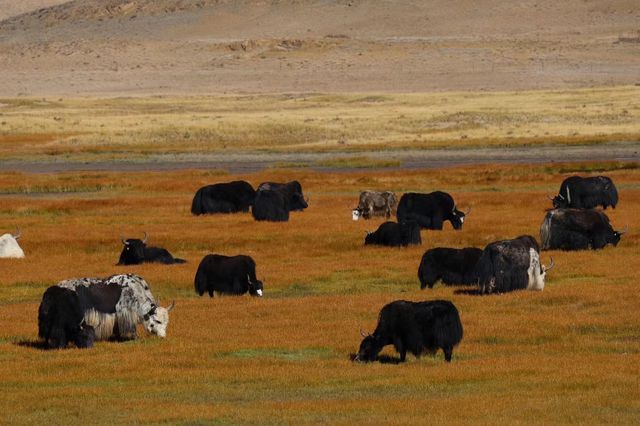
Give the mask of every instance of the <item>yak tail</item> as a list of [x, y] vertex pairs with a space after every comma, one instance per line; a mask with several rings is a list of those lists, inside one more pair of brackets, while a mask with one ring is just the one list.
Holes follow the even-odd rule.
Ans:
[[554, 212], [550, 210], [546, 215], [541, 225], [540, 230], [541, 245], [541, 249], [546, 250], [551, 247], [551, 223]]
[[205, 268], [199, 267], [195, 276], [194, 282], [195, 292], [201, 296], [207, 291], [207, 279], [206, 275]]
[[196, 193], [193, 199], [191, 209], [191, 213], [194, 215], [199, 215], [203, 214], [202, 197], [202, 188], [196, 192]]

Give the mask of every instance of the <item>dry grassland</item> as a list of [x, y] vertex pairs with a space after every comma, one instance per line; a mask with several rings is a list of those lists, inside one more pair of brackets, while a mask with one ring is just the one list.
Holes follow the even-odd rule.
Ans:
[[172, 158], [179, 155], [224, 154], [243, 152], [307, 152], [324, 151], [339, 152], [412, 148], [512, 146], [547, 144], [581, 144], [608, 141], [637, 141], [640, 137], [640, 86], [578, 90], [478, 93], [329, 95], [311, 94], [247, 96], [118, 98], [108, 99], [83, 98], [75, 99], [0, 99], [0, 159], [57, 160], [100, 160], [145, 158], [150, 155]]
[[[424, 171], [317, 173], [301, 170], [274, 170], [248, 175], [229, 175], [214, 171], [186, 171], [163, 173], [118, 173], [0, 174], [0, 221], [3, 233], [20, 226], [26, 260], [0, 260], [0, 419], [7, 423], [153, 423], [170, 422], [195, 424], [440, 423], [592, 423], [637, 424], [640, 419], [640, 295], [638, 291], [640, 192], [640, 173], [636, 163], [541, 166], [482, 166]], [[616, 181], [621, 195], [618, 208], [607, 212], [616, 228], [631, 227], [618, 247], [599, 251], [542, 253], [544, 263], [553, 255], [557, 266], [549, 274], [545, 290], [484, 297], [458, 294], [450, 286], [420, 291], [416, 268], [425, 249], [437, 246], [483, 246], [491, 241], [527, 233], [536, 235], [551, 195], [565, 176], [586, 170], [606, 173]], [[42, 351], [28, 346], [37, 336], [37, 305], [46, 287], [64, 278], [105, 275], [132, 271], [145, 277], [164, 305], [176, 299], [166, 340], [147, 336], [127, 343], [100, 342], [91, 350]], [[449, 365], [440, 354], [418, 360], [410, 356], [406, 365], [352, 364], [347, 357], [360, 343], [359, 329], [373, 330], [380, 307], [395, 299], [423, 300], [438, 298], [451, 299], [459, 308], [466, 334]], [[381, 188], [400, 192], [450, 190], [461, 208], [474, 207], [462, 231], [422, 231], [423, 246], [403, 249], [363, 247], [364, 230], [375, 228], [381, 221], [351, 222], [350, 213], [360, 190]], [[300, 180], [311, 199], [307, 211], [293, 214], [289, 223], [256, 223], [249, 214], [190, 216], [191, 197], [199, 185], [244, 178], [255, 186], [264, 180]], [[193, 279], [199, 260], [209, 252], [252, 255], [265, 285], [265, 297], [199, 298], [193, 291]], [[152, 125], [142, 116], [185, 117], [161, 100], [129, 100], [118, 118], [107, 100], [102, 115], [93, 100], [62, 101], [66, 113], [59, 130], [56, 123], [47, 124], [42, 132], [86, 132], [103, 121], [122, 120], [128, 130], [138, 121], [143, 135]], [[150, 241], [189, 261], [183, 265], [115, 266], [121, 247], [119, 235], [138, 236], [147, 231]], [[392, 108], [366, 107], [358, 100], [355, 120], [339, 110], [349, 104], [343, 99], [336, 111], [323, 110], [317, 97], [311, 110], [324, 124], [331, 116], [364, 122], [369, 110], [378, 117]], [[278, 109], [291, 104], [283, 119], [304, 122], [306, 100], [277, 98]], [[1, 118], [26, 129], [30, 118], [19, 113], [20, 107], [14, 104]], [[382, 102], [404, 110], [411, 110], [411, 97], [393, 98]], [[117, 139], [128, 149], [152, 145], [149, 139], [140, 145], [125, 132]], [[198, 100], [186, 100], [171, 107], [192, 114]], [[75, 127], [65, 123], [84, 108], [92, 112]], [[51, 150], [67, 150], [72, 139], [51, 144]], [[548, 96], [576, 96], [597, 97], [591, 92]], [[221, 107], [220, 116], [235, 115]], [[35, 115], [45, 116], [49, 105]]]

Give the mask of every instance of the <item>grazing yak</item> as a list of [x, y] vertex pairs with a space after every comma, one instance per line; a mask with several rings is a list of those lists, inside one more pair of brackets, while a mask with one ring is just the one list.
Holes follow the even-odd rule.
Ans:
[[407, 246], [411, 244], [421, 245], [421, 241], [420, 228], [416, 222], [411, 221], [399, 223], [389, 221], [381, 224], [375, 232], [367, 232], [364, 243], [366, 245], [380, 245], [396, 247], [399, 246]]
[[375, 216], [382, 216], [388, 219], [396, 213], [398, 202], [395, 193], [387, 191], [383, 192], [368, 191], [364, 191], [360, 194], [358, 206], [352, 211], [352, 218], [355, 222], [361, 217], [365, 219], [370, 219]]
[[542, 249], [580, 250], [589, 249], [602, 249], [608, 244], [617, 245], [625, 231], [615, 231], [612, 227], [607, 216], [604, 212], [593, 209], [584, 210], [578, 209], [554, 209], [547, 212], [541, 226], [540, 231]]
[[262, 191], [274, 191], [282, 193], [288, 200], [288, 205], [289, 211], [301, 211], [308, 207], [308, 200], [304, 198], [301, 184], [296, 180], [287, 183], [265, 182], [261, 183], [257, 188], [258, 193]]
[[426, 194], [420, 193], [406, 193], [401, 197], [396, 214], [398, 222], [413, 220], [423, 229], [442, 230], [444, 221], [450, 221], [454, 229], [461, 230], [466, 215], [471, 211], [463, 212], [458, 210], [452, 197], [447, 193], [439, 191]]
[[263, 296], [263, 283], [256, 278], [256, 262], [250, 257], [245, 255], [229, 256], [214, 254], [209, 254], [204, 257], [200, 263], [194, 279], [195, 290], [201, 297], [206, 291], [212, 298], [215, 292], [225, 294], [238, 295], [242, 295], [249, 292], [251, 296]]
[[501, 293], [523, 289], [540, 291], [544, 289], [546, 272], [553, 267], [553, 259], [548, 267], [541, 264], [540, 259], [540, 250], [536, 239], [529, 235], [523, 235], [511, 240], [494, 241], [486, 246], [477, 264], [478, 277], [480, 294]]
[[283, 192], [275, 190], [261, 190], [257, 192], [254, 204], [252, 208], [252, 215], [256, 221], [264, 221], [285, 222], [289, 220], [290, 205], [289, 198]]
[[21, 234], [20, 230], [18, 229], [15, 235], [7, 233], [0, 236], [0, 258], [23, 258], [25, 257], [24, 253], [22, 249], [19, 245], [17, 241], [20, 238]]
[[121, 238], [122, 242], [124, 246], [117, 265], [135, 265], [145, 263], [156, 263], [169, 264], [186, 263], [185, 259], [175, 258], [165, 249], [158, 247], [148, 247], [146, 244], [148, 237], [145, 231], [143, 240], [137, 239], [127, 239]]
[[225, 213], [248, 212], [250, 208], [253, 204], [256, 192], [248, 182], [244, 181], [233, 181], [226, 183], [219, 183], [202, 187], [196, 193], [193, 199], [192, 204], [191, 211], [193, 215], [199, 215], [213, 213]]
[[438, 349], [443, 349], [446, 362], [451, 362], [453, 349], [461, 340], [463, 336], [463, 330], [458, 311], [451, 301], [440, 300], [417, 302], [398, 300], [385, 305], [380, 312], [377, 326], [374, 332], [368, 335], [361, 332], [364, 338], [356, 355], [352, 358], [354, 361], [369, 362], [375, 361], [384, 346], [393, 344], [400, 356], [400, 361], [405, 362], [407, 350], [418, 357], [425, 353], [435, 354]]
[[[137, 335], [136, 328], [138, 324], [143, 323], [146, 332], [165, 338], [169, 320], [169, 313], [174, 305], [174, 301], [166, 308], [158, 306], [150, 290], [148, 283], [140, 276], [133, 274], [122, 274], [104, 278], [84, 278], [67, 280], [59, 282], [56, 286], [73, 291], [77, 295], [85, 324], [94, 328], [96, 340], [103, 340], [111, 339], [120, 340], [128, 340], [135, 339]], [[58, 318], [49, 316], [47, 320], [55, 323]]]
[[44, 293], [38, 312], [38, 321], [39, 337], [43, 339], [47, 348], [56, 349], [65, 348], [70, 341], [79, 348], [91, 348], [95, 339], [95, 329], [84, 322], [84, 312], [78, 295], [75, 291], [57, 286], [51, 286]]
[[483, 251], [482, 249], [470, 247], [460, 249], [452, 248], [438, 247], [426, 251], [421, 260], [418, 270], [418, 277], [421, 284], [421, 290], [426, 287], [433, 288], [434, 284], [439, 280], [448, 285], [465, 284], [473, 284], [477, 283], [476, 265]]
[[573, 176], [566, 178], [562, 183], [558, 195], [551, 199], [553, 203], [553, 208], [566, 208], [589, 209], [594, 208], [600, 205], [605, 209], [609, 206], [615, 208], [618, 202], [618, 195], [617, 190], [613, 182], [609, 177], [604, 176], [588, 177]]

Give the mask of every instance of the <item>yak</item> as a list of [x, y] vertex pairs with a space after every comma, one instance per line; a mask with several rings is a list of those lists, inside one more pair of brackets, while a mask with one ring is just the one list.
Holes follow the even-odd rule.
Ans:
[[436, 191], [427, 194], [419, 193], [405, 193], [401, 198], [398, 206], [396, 215], [398, 222], [413, 220], [423, 229], [442, 230], [444, 221], [449, 221], [455, 230], [460, 230], [465, 220], [465, 216], [469, 214], [471, 209], [466, 212], [458, 210], [454, 201], [450, 194], [440, 191]]
[[308, 207], [308, 200], [304, 198], [301, 184], [296, 180], [285, 183], [269, 182], [264, 182], [259, 185], [257, 191], [258, 193], [267, 190], [279, 192], [283, 194], [287, 198], [289, 211], [301, 211]]
[[252, 208], [252, 215], [256, 221], [264, 221], [285, 222], [289, 220], [290, 204], [289, 197], [281, 191], [273, 190], [261, 190], [257, 192], [254, 204]]
[[601, 206], [605, 209], [609, 206], [615, 209], [618, 202], [618, 195], [617, 190], [613, 182], [609, 177], [603, 176], [588, 177], [572, 176], [567, 178], [562, 182], [559, 192], [555, 197], [551, 198], [554, 208], [566, 208], [589, 209]]
[[460, 249], [441, 247], [426, 250], [421, 260], [418, 270], [418, 277], [421, 284], [421, 289], [425, 289], [425, 287], [433, 288], [434, 284], [439, 280], [448, 285], [465, 284], [474, 284], [477, 282], [476, 265], [482, 253], [482, 249], [470, 247]]
[[547, 212], [541, 226], [540, 231], [542, 249], [578, 250], [603, 248], [608, 244], [615, 246], [619, 243], [621, 236], [627, 231], [615, 231], [612, 227], [608, 217], [604, 212], [593, 209], [554, 209]]
[[208, 254], [202, 260], [199, 265], [195, 276], [194, 283], [196, 293], [202, 296], [206, 291], [212, 298], [215, 292], [223, 294], [242, 295], [249, 292], [251, 296], [263, 296], [263, 283], [256, 278], [256, 263], [251, 257], [246, 255], [228, 256], [216, 254]]
[[58, 349], [67, 347], [68, 343], [73, 343], [79, 348], [92, 348], [95, 338], [95, 329], [84, 322], [84, 314], [79, 297], [75, 291], [57, 286], [51, 286], [45, 291], [38, 310], [38, 334], [44, 341], [47, 348]]
[[233, 181], [231, 182], [219, 183], [202, 187], [196, 193], [192, 201], [191, 214], [198, 215], [213, 213], [227, 213], [248, 212], [250, 208], [253, 204], [256, 192], [248, 182], [244, 181]]
[[546, 272], [554, 266], [552, 258], [549, 266], [542, 265], [540, 261], [540, 251], [539, 246], [535, 238], [529, 235], [523, 235], [514, 239], [492, 242], [485, 247], [477, 264], [479, 288], [481, 294], [502, 293], [517, 290], [543, 290], [545, 283]]
[[135, 265], [145, 263], [180, 264], [186, 262], [186, 260], [178, 258], [174, 258], [166, 249], [158, 247], [149, 247], [145, 245], [149, 237], [145, 231], [143, 240], [137, 239], [127, 239], [121, 238], [122, 242], [124, 246], [117, 265]]
[[355, 222], [361, 217], [365, 219], [370, 219], [375, 216], [383, 216], [388, 219], [394, 214], [396, 213], [398, 202], [395, 193], [388, 191], [382, 192], [368, 191], [364, 191], [360, 194], [358, 206], [352, 211], [352, 218]]
[[7, 233], [0, 236], [0, 258], [25, 258], [24, 252], [19, 245], [17, 240], [20, 238], [21, 234], [20, 230], [18, 229], [15, 234], [11, 234]]
[[411, 244], [421, 245], [420, 227], [413, 221], [398, 223], [388, 221], [381, 224], [375, 232], [367, 232], [364, 243], [366, 245], [380, 245], [396, 247], [401, 246], [407, 246]]
[[425, 353], [435, 354], [438, 349], [442, 349], [447, 362], [451, 361], [454, 347], [460, 342], [463, 336], [463, 328], [457, 308], [450, 301], [440, 300], [417, 302], [398, 300], [385, 305], [380, 312], [377, 327], [372, 334], [361, 333], [364, 338], [361, 343], [358, 353], [353, 357], [353, 361], [370, 362], [375, 361], [383, 347], [392, 344], [400, 356], [400, 362], [405, 362], [407, 350], [417, 357]]
[[77, 294], [81, 310], [83, 314], [84, 323], [94, 328], [96, 340], [131, 340], [137, 337], [137, 324], [142, 323], [146, 331], [160, 337], [165, 337], [169, 321], [169, 313], [175, 305], [174, 301], [166, 308], [158, 306], [147, 282], [140, 276], [133, 274], [122, 274], [103, 278], [85, 278], [65, 280], [58, 283], [58, 287], [70, 290]]

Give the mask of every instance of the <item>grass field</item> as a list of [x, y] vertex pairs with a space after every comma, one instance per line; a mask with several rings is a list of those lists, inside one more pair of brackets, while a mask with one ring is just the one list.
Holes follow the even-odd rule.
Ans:
[[145, 159], [152, 155], [170, 159], [179, 156], [193, 156], [205, 153], [272, 152], [348, 152], [416, 148], [453, 148], [523, 146], [542, 144], [589, 144], [608, 141], [638, 141], [640, 137], [640, 86], [554, 91], [474, 93], [329, 95], [325, 94], [302, 94], [188, 97], [92, 98], [32, 98], [0, 99], [0, 160], [81, 161]]
[[[501, 166], [492, 165], [418, 171], [357, 170], [347, 173], [320, 173], [304, 169], [270, 170], [248, 175], [230, 175], [216, 170], [151, 173], [73, 173], [43, 174], [0, 173], [0, 234], [21, 227], [25, 260], [0, 260], [0, 418], [2, 423], [186, 423], [190, 424], [447, 423], [590, 423], [637, 424], [640, 420], [640, 294], [638, 290], [640, 193], [640, 170], [635, 163], [570, 164]], [[618, 208], [607, 212], [615, 228], [631, 227], [618, 246], [587, 252], [543, 252], [543, 263], [553, 256], [557, 265], [548, 275], [545, 290], [483, 297], [455, 293], [455, 288], [441, 286], [421, 292], [416, 274], [422, 253], [433, 246], [483, 246], [492, 241], [527, 233], [536, 236], [551, 194], [557, 191], [562, 178], [574, 173], [605, 173], [614, 179], [621, 195]], [[166, 340], [148, 336], [126, 343], [100, 342], [91, 350], [41, 351], [30, 346], [37, 338], [37, 308], [44, 289], [60, 280], [73, 277], [100, 276], [133, 271], [145, 277], [163, 306], [176, 299]], [[439, 298], [452, 300], [458, 306], [466, 333], [450, 365], [442, 357], [408, 358], [407, 364], [353, 364], [347, 357], [360, 346], [360, 328], [372, 332], [381, 306], [396, 299], [425, 300]], [[461, 231], [422, 231], [423, 246], [400, 249], [363, 247], [364, 231], [376, 228], [380, 220], [352, 222], [351, 213], [361, 189], [427, 192], [438, 189], [451, 192], [461, 209], [474, 208]], [[307, 211], [293, 214], [289, 223], [257, 223], [247, 214], [192, 217], [189, 212], [192, 194], [201, 185], [244, 178], [252, 183], [298, 179], [311, 199]], [[193, 278], [200, 259], [207, 253], [252, 255], [265, 286], [265, 297], [200, 298], [194, 293]], [[137, 237], [147, 231], [150, 244], [167, 247], [175, 256], [189, 260], [185, 265], [115, 266], [121, 249], [120, 236]], [[133, 99], [122, 111], [122, 122], [140, 120]], [[72, 139], [51, 145], [53, 150], [73, 146]], [[13, 122], [19, 114], [4, 112], [2, 119]], [[25, 152], [26, 143], [16, 138], [17, 152]], [[86, 119], [97, 127], [101, 119], [97, 114]], [[147, 110], [156, 101], [139, 101]], [[45, 132], [58, 133], [53, 123]], [[11, 150], [1, 143], [4, 157]], [[72, 133], [67, 124], [59, 132]], [[77, 134], [87, 131], [80, 123]]]

